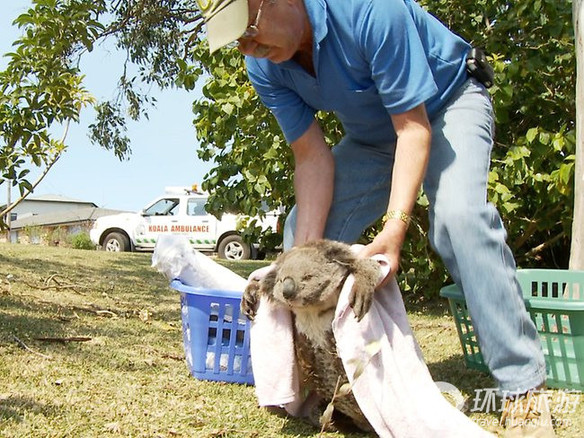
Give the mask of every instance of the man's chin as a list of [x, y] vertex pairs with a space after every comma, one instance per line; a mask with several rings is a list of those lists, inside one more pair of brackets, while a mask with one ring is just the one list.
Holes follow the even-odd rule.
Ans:
[[257, 46], [252, 55], [253, 57], [260, 58], [268, 58], [270, 54], [271, 48], [272, 47], [262, 45], [258, 45], [260, 46]]
[[277, 64], [282, 63], [288, 61], [293, 58], [291, 57], [293, 56], [287, 56], [280, 51], [275, 50], [271, 50], [267, 57], [265, 57], [273, 63]]

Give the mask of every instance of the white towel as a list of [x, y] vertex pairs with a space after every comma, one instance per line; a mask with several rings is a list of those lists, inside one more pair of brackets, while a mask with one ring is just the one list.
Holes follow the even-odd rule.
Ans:
[[243, 292], [247, 284], [245, 279], [227, 268], [217, 263], [210, 258], [193, 248], [186, 236], [180, 235], [161, 235], [157, 241], [152, 258], [152, 266], [162, 273], [170, 280], [179, 279], [183, 284], [203, 289], [236, 291]]

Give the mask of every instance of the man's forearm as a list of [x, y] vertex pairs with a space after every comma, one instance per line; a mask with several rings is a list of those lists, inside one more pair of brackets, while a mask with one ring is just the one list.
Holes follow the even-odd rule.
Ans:
[[[424, 176], [428, 159], [430, 144], [430, 132], [417, 131], [404, 134], [398, 139], [392, 175], [392, 187], [387, 210], [389, 212], [403, 212], [409, 216], [413, 210]], [[394, 213], [391, 220], [387, 220], [383, 230], [401, 247], [405, 238], [408, 220]]]
[[[392, 117], [398, 136], [392, 173], [391, 191], [388, 206], [388, 212], [400, 211], [410, 215], [415, 204], [425, 173], [430, 153], [431, 137], [431, 130], [423, 104], [406, 114]], [[405, 230], [400, 226], [403, 232], [405, 237]]]
[[395, 210], [401, 210], [410, 214], [416, 201], [424, 176], [428, 160], [430, 145], [430, 132], [420, 130], [405, 134], [398, 139], [396, 150], [392, 175], [392, 188], [388, 207], [388, 211]]
[[298, 245], [308, 241], [323, 238], [326, 221], [332, 200], [334, 172], [334, 169], [326, 163], [326, 157], [320, 157], [324, 166], [319, 166], [320, 170], [315, 166], [300, 166], [296, 168], [295, 181], [295, 187], [297, 211], [297, 220], [294, 244]]
[[332, 201], [334, 182], [334, 160], [330, 149], [325, 142], [319, 127], [315, 122], [303, 136], [292, 145], [295, 159], [295, 177], [294, 181], [297, 212], [296, 226], [294, 244], [299, 245], [308, 241], [318, 239], [323, 237], [327, 218]]

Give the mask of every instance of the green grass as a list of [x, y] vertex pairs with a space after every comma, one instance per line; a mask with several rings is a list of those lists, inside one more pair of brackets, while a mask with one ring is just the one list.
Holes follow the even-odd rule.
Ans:
[[[277, 417], [257, 407], [253, 386], [200, 381], [190, 376], [184, 358], [179, 297], [168, 285], [168, 281], [151, 267], [151, 254], [110, 253], [38, 246], [0, 244], [0, 436], [7, 437], [317, 437], [319, 432], [296, 419]], [[464, 367], [453, 321], [441, 301], [422, 305], [408, 305], [411, 322], [434, 379], [451, 382], [472, 400], [475, 388], [493, 387], [490, 377]], [[563, 414], [561, 419], [572, 423], [558, 430], [558, 436], [569, 437], [581, 436], [584, 430], [582, 405], [574, 413]], [[222, 263], [243, 276], [268, 262], [251, 262]], [[494, 414], [469, 413], [472, 419], [495, 423], [497, 418]], [[75, 338], [79, 341], [61, 342], [42, 340], [38, 338]], [[329, 433], [325, 437], [337, 437], [345, 435]]]

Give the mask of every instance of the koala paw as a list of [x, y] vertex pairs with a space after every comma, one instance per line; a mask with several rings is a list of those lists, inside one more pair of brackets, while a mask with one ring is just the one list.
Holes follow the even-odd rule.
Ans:
[[356, 263], [356, 268], [353, 273], [355, 281], [349, 299], [349, 303], [353, 310], [358, 321], [360, 321], [369, 310], [371, 306], [379, 277], [379, 266], [377, 262], [371, 259], [359, 259]]
[[256, 279], [251, 279], [242, 296], [240, 307], [241, 313], [243, 313], [248, 319], [253, 321], [256, 316], [259, 296], [260, 286], [260, 281]]

